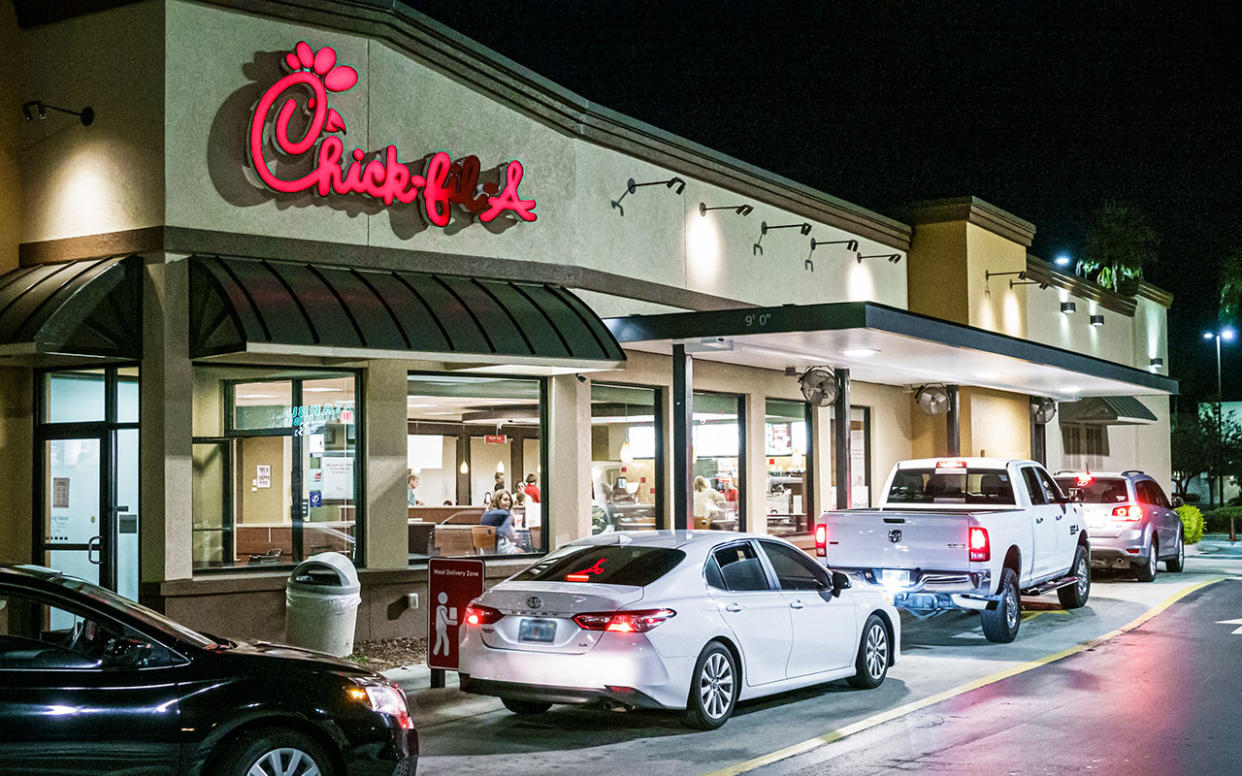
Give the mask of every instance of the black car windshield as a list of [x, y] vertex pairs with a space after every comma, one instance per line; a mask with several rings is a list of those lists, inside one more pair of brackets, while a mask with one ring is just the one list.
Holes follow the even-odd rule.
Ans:
[[147, 607], [122, 597], [111, 591], [76, 578], [68, 577], [57, 577], [55, 581], [67, 589], [82, 594], [99, 603], [111, 608], [122, 610], [125, 614], [152, 629], [199, 648], [208, 649], [220, 646], [215, 640], [182, 625]]
[[1007, 472], [1002, 469], [964, 469], [948, 471], [944, 469], [918, 468], [914, 469], [900, 469], [895, 475], [887, 497], [887, 503], [930, 504], [966, 504], [1002, 507], [1015, 505], [1013, 486]]
[[682, 550], [626, 545], [570, 545], [550, 555], [514, 577], [514, 581], [549, 581], [595, 583], [632, 586], [645, 586], [665, 575], [686, 557]]
[[1055, 480], [1064, 492], [1069, 492], [1074, 489], [1080, 492], [1085, 503], [1107, 504], [1127, 502], [1129, 498], [1125, 480], [1120, 478], [1101, 478], [1059, 477]]

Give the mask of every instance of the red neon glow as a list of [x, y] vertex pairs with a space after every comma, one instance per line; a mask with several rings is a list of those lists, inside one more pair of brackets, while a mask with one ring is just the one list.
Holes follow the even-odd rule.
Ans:
[[566, 575], [566, 581], [577, 582], [589, 582], [592, 575], [598, 575], [604, 573], [603, 565], [608, 558], [599, 558], [591, 567], [572, 573]]
[[1142, 508], [1137, 505], [1123, 506], [1125, 505], [1114, 508], [1112, 515], [1118, 522], [1137, 522], [1142, 520], [1143, 515]]
[[985, 562], [990, 560], [990, 542], [987, 530], [981, 527], [971, 527], [969, 534], [969, 557], [970, 561], [974, 561]]
[[[325, 46], [315, 53], [304, 40], [285, 56], [284, 63], [292, 72], [274, 83], [257, 102], [249, 127], [248, 148], [253, 169], [265, 185], [278, 192], [289, 194], [312, 190], [320, 196], [356, 194], [381, 200], [387, 205], [414, 203], [421, 195], [426, 221], [442, 228], [451, 222], [453, 204], [475, 215], [486, 224], [506, 212], [526, 222], [536, 221], [535, 200], [521, 199], [518, 190], [524, 174], [524, 166], [517, 159], [504, 164], [503, 187], [491, 182], [479, 184], [480, 164], [476, 156], [467, 156], [454, 162], [444, 150], [430, 155], [421, 175], [413, 173], [408, 163], [400, 161], [394, 144], [372, 154], [356, 147], [346, 159], [344, 142], [336, 133], [346, 134], [346, 125], [339, 113], [328, 105], [328, 92], [346, 92], [358, 83], [358, 72], [351, 67], [338, 64], [335, 49]], [[318, 143], [315, 168], [300, 178], [284, 179], [273, 173], [267, 151], [270, 144], [281, 156], [298, 157], [311, 153]], [[295, 139], [289, 126], [300, 105], [292, 94], [279, 102], [289, 91], [310, 92], [304, 111], [309, 117], [304, 133]]]

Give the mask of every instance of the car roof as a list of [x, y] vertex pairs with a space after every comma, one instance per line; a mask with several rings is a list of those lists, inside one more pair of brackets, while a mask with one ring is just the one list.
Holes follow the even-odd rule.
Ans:
[[965, 463], [967, 468], [984, 468], [1001, 469], [1011, 464], [1018, 465], [1036, 464], [1035, 461], [1024, 459], [1012, 459], [989, 457], [941, 456], [942, 457], [903, 460], [898, 465], [900, 469], [919, 468], [936, 468], [936, 464], [941, 461], [961, 461]]
[[61, 572], [50, 568], [28, 564], [0, 564], [0, 576], [11, 577], [15, 576], [25, 579], [35, 579], [43, 581], [50, 581], [55, 580], [63, 576]]
[[1064, 477], [1077, 476], [1086, 474], [1091, 476], [1094, 479], [1106, 478], [1117, 479], [1130, 479], [1134, 480], [1147, 479], [1153, 479], [1150, 475], [1137, 471], [1115, 472], [1080, 471], [1074, 470], [1075, 471], [1060, 470], [1053, 477]]
[[616, 544], [627, 544], [633, 546], [682, 549], [693, 547], [714, 545], [723, 541], [756, 538], [770, 539], [774, 537], [749, 533], [712, 530], [697, 530], [680, 529], [676, 530], [630, 531], [607, 532], [575, 540], [567, 544], [578, 546], [590, 546]]

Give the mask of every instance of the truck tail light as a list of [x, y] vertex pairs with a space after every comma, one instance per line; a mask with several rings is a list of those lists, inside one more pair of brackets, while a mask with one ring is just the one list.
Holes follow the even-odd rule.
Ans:
[[1142, 520], [1143, 515], [1142, 508], [1137, 505], [1122, 505], [1114, 508], [1112, 515], [1115, 521], [1120, 522], [1137, 522]]
[[481, 605], [473, 604], [467, 607], [465, 615], [465, 624], [473, 626], [494, 624], [500, 619], [504, 617], [503, 613], [497, 609]]
[[986, 529], [981, 527], [971, 527], [969, 531], [969, 560], [973, 562], [977, 561], [982, 562], [990, 561], [990, 543], [988, 533]]
[[821, 523], [816, 526], [814, 536], [816, 555], [819, 557], [826, 557], [827, 553], [827, 524]]
[[603, 631], [622, 633], [646, 633], [674, 616], [676, 612], [670, 609], [643, 610], [581, 613], [573, 617], [574, 622], [584, 630]]

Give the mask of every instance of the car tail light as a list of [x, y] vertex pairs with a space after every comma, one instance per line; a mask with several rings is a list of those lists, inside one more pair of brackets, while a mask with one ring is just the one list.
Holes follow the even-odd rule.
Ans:
[[465, 615], [465, 624], [475, 626], [493, 624], [505, 616], [503, 613], [495, 608], [479, 605], [471, 605], [467, 607]]
[[990, 543], [988, 533], [986, 529], [981, 527], [971, 527], [969, 533], [969, 561], [990, 561]]
[[1142, 508], [1137, 505], [1123, 506], [1114, 507], [1112, 514], [1115, 521], [1122, 522], [1137, 522], [1142, 520], [1143, 515]]
[[651, 609], [645, 610], [582, 613], [574, 616], [573, 621], [585, 630], [602, 631], [624, 633], [645, 633], [674, 616], [676, 612], [670, 609]]
[[827, 553], [827, 525], [822, 523], [816, 526], [814, 536], [816, 555], [819, 557], [826, 557]]
[[940, 460], [936, 462], [936, 469], [963, 469], [967, 468], [967, 463], [963, 460]]

